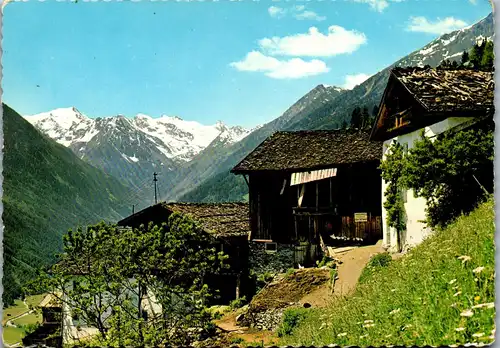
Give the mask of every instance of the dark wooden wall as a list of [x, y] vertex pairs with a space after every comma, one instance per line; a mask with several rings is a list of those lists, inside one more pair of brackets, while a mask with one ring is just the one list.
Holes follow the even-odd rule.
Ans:
[[[305, 184], [305, 191], [302, 202], [301, 207], [298, 207], [298, 198], [302, 185], [289, 186], [291, 173], [282, 172], [252, 173], [249, 178], [250, 221], [253, 240], [270, 240], [280, 243], [297, 243], [303, 241], [319, 243], [319, 232], [322, 228], [330, 223], [333, 229], [340, 233], [343, 229], [342, 224], [349, 220], [341, 217], [353, 217], [354, 213], [365, 212], [375, 219], [370, 224], [377, 223], [376, 217], [380, 217], [382, 210], [381, 174], [378, 168], [379, 161], [358, 164], [339, 166], [335, 177]], [[284, 179], [287, 180], [283, 193], [281, 194]], [[368, 229], [378, 234], [377, 227]], [[328, 222], [327, 216], [331, 217]]]

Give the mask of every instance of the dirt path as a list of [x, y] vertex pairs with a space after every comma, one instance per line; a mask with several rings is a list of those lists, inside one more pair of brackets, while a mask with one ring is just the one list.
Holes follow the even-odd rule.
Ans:
[[[354, 290], [362, 271], [372, 256], [384, 252], [381, 240], [375, 245], [352, 248], [334, 255], [335, 258], [341, 260], [342, 264], [338, 266], [338, 279], [335, 283], [334, 292], [332, 293], [328, 282], [318, 286], [312, 291], [307, 293], [300, 299], [299, 303], [308, 303], [314, 308], [323, 308], [329, 306], [331, 302], [335, 297], [348, 294]], [[269, 331], [261, 331], [239, 326], [236, 322], [236, 318], [239, 313], [227, 313], [222, 319], [215, 322], [217, 326], [226, 331], [230, 338], [240, 338], [244, 340], [248, 343], [271, 345], [277, 340], [276, 333]]]
[[382, 241], [380, 241], [375, 245], [359, 247], [340, 253], [334, 255], [334, 257], [342, 261], [342, 263], [338, 268], [338, 280], [335, 282], [334, 293], [337, 296], [347, 295], [353, 291], [362, 272], [362, 271], [372, 256], [384, 252], [382, 245]]

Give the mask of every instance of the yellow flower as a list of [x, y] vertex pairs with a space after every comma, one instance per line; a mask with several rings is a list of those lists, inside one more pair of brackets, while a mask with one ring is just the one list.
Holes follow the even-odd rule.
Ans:
[[479, 296], [478, 296], [474, 297], [475, 302], [476, 301], [478, 301], [482, 298]]

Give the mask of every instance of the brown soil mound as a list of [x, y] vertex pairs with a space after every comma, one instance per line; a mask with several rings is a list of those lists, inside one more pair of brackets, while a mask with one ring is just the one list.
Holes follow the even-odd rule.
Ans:
[[329, 269], [307, 268], [309, 269], [301, 269], [297, 270], [292, 274], [276, 280], [264, 287], [253, 299], [250, 304], [251, 311], [258, 312], [273, 309], [283, 308], [299, 302], [302, 298], [330, 280]]

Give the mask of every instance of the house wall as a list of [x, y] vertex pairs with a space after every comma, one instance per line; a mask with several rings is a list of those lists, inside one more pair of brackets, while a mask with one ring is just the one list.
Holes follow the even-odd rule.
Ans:
[[[403, 251], [422, 242], [428, 236], [433, 232], [421, 222], [426, 218], [425, 210], [426, 208], [426, 202], [424, 198], [415, 198], [412, 190], [407, 190], [406, 195], [406, 201], [404, 205], [407, 219], [406, 224], [407, 228], [405, 233], [402, 236]], [[425, 136], [431, 138], [447, 130], [474, 119], [471, 117], [466, 118], [462, 117], [452, 117], [429, 126], [425, 127]], [[398, 136], [394, 138], [384, 141], [383, 152], [383, 161], [387, 156], [388, 151], [387, 147], [394, 141], [396, 141], [403, 145], [407, 144], [409, 150], [414, 147], [415, 142], [420, 139], [422, 128], [410, 133]], [[387, 212], [383, 207], [382, 211], [383, 237], [383, 244], [389, 251], [393, 252], [397, 251], [397, 240], [396, 229], [387, 227]], [[382, 206], [385, 202], [385, 193], [387, 186], [386, 182], [382, 179]]]

